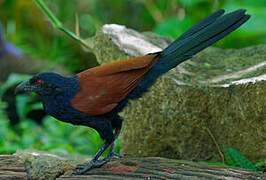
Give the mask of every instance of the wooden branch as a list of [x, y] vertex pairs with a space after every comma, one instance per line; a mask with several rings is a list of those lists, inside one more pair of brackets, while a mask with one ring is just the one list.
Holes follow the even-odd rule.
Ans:
[[94, 169], [86, 173], [85, 175], [75, 176], [71, 174], [73, 172], [68, 172], [64, 175], [56, 179], [59, 180], [64, 180], [89, 179], [115, 179], [113, 180], [122, 179], [139, 179], [143, 178], [150, 179], [221, 179], [226, 177], [228, 179], [260, 179], [266, 178], [266, 176], [259, 172], [244, 169], [227, 167], [206, 164], [187, 161], [177, 160], [155, 157], [151, 157], [149, 158], [138, 158], [122, 159], [109, 163], [105, 165], [101, 168]]
[[25, 167], [23, 161], [16, 156], [12, 155], [0, 155], [0, 179], [7, 180], [25, 180], [27, 179], [27, 175]]
[[[22, 160], [15, 155], [2, 155], [0, 158], [0, 179], [10, 180], [11, 179], [27, 179], [27, 175], [29, 179], [42, 179], [45, 177], [47, 180], [52, 179], [61, 180], [96, 179], [112, 179], [116, 180], [123, 179], [187, 179], [208, 179], [233, 179], [239, 180], [243, 179], [247, 180], [262, 179], [266, 179], [266, 175], [261, 172], [253, 171], [239, 168], [218, 166], [188, 161], [176, 160], [156, 157], [142, 158], [125, 158], [113, 161], [100, 168], [97, 168], [90, 171], [83, 175], [72, 175], [75, 169], [76, 164], [71, 164], [72, 170], [68, 167], [63, 170], [60, 168], [60, 173], [54, 171], [59, 175], [53, 176], [47, 176], [47, 174], [43, 174], [39, 177], [30, 177], [30, 174], [27, 174]], [[69, 163], [69, 159], [65, 158], [62, 159], [56, 156], [54, 158], [45, 160], [46, 164], [58, 166], [58, 163], [53, 163], [52, 161], [56, 162], [56, 159], [61, 159], [64, 167], [66, 163]], [[32, 165], [28, 166], [27, 167], [28, 172], [35, 171], [33, 165], [30, 161], [28, 157], [27, 163]], [[34, 158], [35, 162], [38, 158], [40, 162], [45, 154], [38, 156], [35, 153]], [[52, 167], [45, 166], [40, 168], [51, 168], [51, 172], [57, 168], [50, 166]], [[41, 174], [39, 169], [37, 175]]]

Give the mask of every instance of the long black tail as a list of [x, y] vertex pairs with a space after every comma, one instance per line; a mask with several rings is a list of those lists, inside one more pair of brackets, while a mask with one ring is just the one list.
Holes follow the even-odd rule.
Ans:
[[222, 14], [224, 14], [224, 10], [220, 10], [214, 13], [201, 21], [184, 33], [164, 50], [162, 58], [179, 59], [178, 64], [183, 61], [191, 57], [200, 51], [216, 42], [224, 37], [236, 29], [244, 23], [250, 18], [250, 15], [245, 15], [246, 10], [241, 9], [236, 11], [232, 12], [221, 17]]
[[223, 10], [219, 10], [202, 20], [192, 27], [173, 42], [165, 49], [162, 51], [161, 56], [159, 60], [144, 77], [138, 86], [138, 92], [144, 91], [152, 85], [159, 76], [160, 76], [184, 61], [191, 58], [194, 55], [200, 51], [216, 42], [224, 37], [239, 27], [249, 19], [250, 15], [245, 15], [246, 9], [240, 9], [222, 16], [225, 11]]

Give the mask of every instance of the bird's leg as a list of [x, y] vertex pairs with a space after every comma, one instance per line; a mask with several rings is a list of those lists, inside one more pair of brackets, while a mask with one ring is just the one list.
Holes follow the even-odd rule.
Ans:
[[118, 137], [120, 133], [120, 130], [122, 129], [116, 129], [115, 132], [114, 136], [115, 138], [113, 142], [110, 147], [107, 157], [103, 159], [97, 161], [99, 162], [104, 161], [104, 162], [107, 161], [107, 162], [112, 160], [114, 158], [118, 159], [123, 157], [126, 156], [131, 155], [129, 154], [119, 154], [114, 152]]
[[116, 158], [118, 159], [128, 155], [131, 155], [129, 154], [118, 154], [114, 152], [118, 137], [120, 133], [121, 129], [120, 127], [120, 129], [116, 129], [115, 132], [115, 139], [113, 143], [111, 144], [108, 154], [107, 158], [113, 159], [111, 158]]
[[[113, 142], [105, 141], [105, 142], [101, 147], [93, 158], [87, 166], [80, 166], [76, 168], [81, 170], [73, 173], [73, 174], [77, 175], [82, 174], [91, 169], [96, 167], [100, 167], [106, 163], [112, 160], [112, 158], [120, 158], [131, 154], [118, 154], [114, 152], [115, 147], [117, 142], [118, 137], [120, 133], [121, 128], [115, 130], [114, 138]], [[102, 159], [98, 159], [102, 154], [108, 147], [111, 143], [110, 149], [106, 158]]]
[[82, 169], [78, 171], [73, 173], [73, 174], [78, 175], [82, 174], [91, 169], [96, 167], [100, 167], [109, 161], [111, 160], [107, 159], [99, 160], [98, 159], [102, 154], [108, 147], [111, 143], [109, 142], [105, 142], [100, 148], [96, 154], [93, 158], [89, 163], [87, 166], [78, 167], [78, 169]]
[[115, 132], [115, 139], [113, 143], [111, 144], [108, 154], [107, 159], [108, 157], [111, 158], [119, 158], [123, 157], [122, 153], [121, 155], [114, 152], [118, 137], [120, 133], [120, 129], [116, 129]]

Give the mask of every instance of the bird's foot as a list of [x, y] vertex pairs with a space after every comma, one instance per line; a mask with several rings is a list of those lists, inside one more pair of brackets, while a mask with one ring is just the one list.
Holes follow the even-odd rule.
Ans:
[[98, 160], [94, 162], [95, 161], [90, 161], [90, 163], [86, 166], [78, 166], [76, 167], [77, 171], [72, 173], [74, 175], [79, 175], [83, 174], [88, 171], [94, 168], [98, 168], [102, 166], [106, 163], [110, 161], [112, 159], [110, 158], [103, 158], [105, 159]]
[[132, 154], [125, 154], [127, 153], [123, 154], [120, 154], [113, 152], [112, 155], [109, 155], [113, 158], [118, 159], [122, 158], [126, 156], [132, 156]]
[[127, 156], [133, 156], [130, 154], [122, 154], [112, 153], [112, 154], [107, 156], [106, 158], [102, 159], [100, 159], [94, 162], [92, 161], [86, 166], [78, 166], [76, 167], [77, 171], [72, 173], [74, 175], [79, 175], [83, 174], [88, 171], [94, 168], [98, 168], [102, 166], [113, 159], [113, 158], [117, 159]]

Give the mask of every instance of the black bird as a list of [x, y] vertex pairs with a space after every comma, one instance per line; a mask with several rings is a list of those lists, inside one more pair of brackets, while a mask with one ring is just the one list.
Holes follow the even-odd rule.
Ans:
[[[17, 87], [17, 92], [26, 92], [33, 91], [40, 95], [45, 109], [47, 113], [61, 121], [67, 122], [76, 125], [81, 125], [90, 127], [95, 129], [104, 141], [104, 143], [87, 166], [74, 174], [81, 174], [95, 167], [99, 167], [110, 160], [115, 156], [120, 157], [114, 153], [114, 148], [122, 126], [122, 119], [118, 114], [127, 104], [129, 100], [138, 98], [154, 84], [157, 78], [184, 61], [189, 59], [198, 52], [218, 41], [236, 29], [248, 20], [250, 16], [245, 14], [245, 10], [241, 9], [224, 15], [224, 10], [219, 10], [199, 22], [188, 30], [161, 52], [150, 54], [140, 57], [108, 64], [89, 69], [69, 78], [60, 75], [55, 73], [42, 73], [35, 76]], [[99, 160], [100, 155], [111, 145], [108, 156], [105, 159]]]

